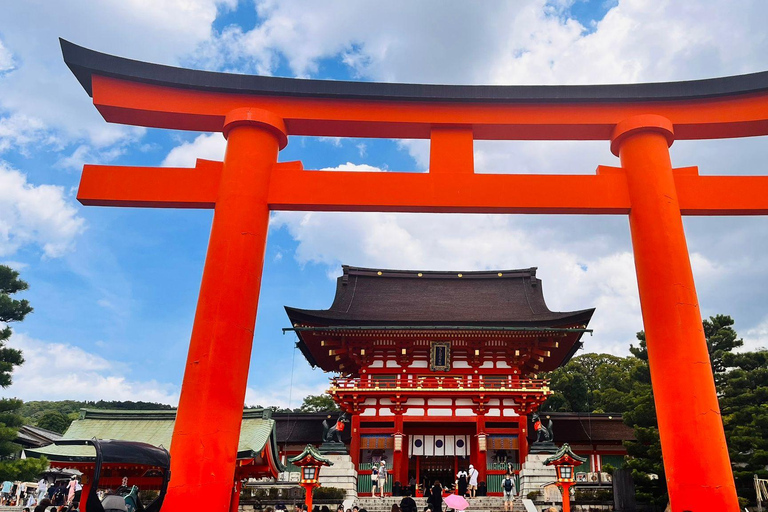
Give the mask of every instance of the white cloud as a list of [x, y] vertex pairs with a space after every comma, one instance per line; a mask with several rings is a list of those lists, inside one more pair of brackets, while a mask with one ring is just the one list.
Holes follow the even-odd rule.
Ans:
[[12, 70], [14, 66], [12, 53], [6, 48], [0, 39], [0, 77], [4, 73]]
[[85, 92], [63, 63], [57, 37], [61, 37], [96, 50], [154, 62], [179, 65], [186, 53], [211, 35], [211, 26], [220, 10], [233, 7], [236, 0], [171, 0], [160, 2], [145, 0], [82, 2], [71, 0], [52, 2], [31, 0], [23, 2], [10, 2], [3, 5], [3, 40], [0, 47], [0, 74], [4, 66], [15, 65], [13, 71], [0, 76], [0, 112], [7, 117], [22, 116], [40, 121], [49, 133], [41, 132], [43, 138], [51, 137], [51, 133], [65, 142], [81, 141], [99, 148], [122, 141], [135, 139], [136, 133], [133, 129], [104, 123]]
[[39, 119], [33, 118], [19, 113], [10, 116], [0, 117], [0, 153], [13, 149], [18, 151], [23, 154], [27, 154], [30, 145], [34, 143], [37, 150], [41, 146], [56, 145], [56, 137], [46, 129], [44, 123]]
[[157, 402], [175, 405], [178, 401], [178, 392], [175, 386], [157, 381], [139, 381], [131, 380], [125, 376], [125, 362], [110, 361], [74, 345], [65, 343], [50, 343], [31, 338], [21, 333], [14, 333], [10, 341], [9, 346], [22, 349], [25, 363], [13, 371], [13, 383], [6, 391], [6, 395], [18, 397], [24, 400], [124, 400]]
[[33, 244], [41, 247], [46, 257], [58, 257], [72, 249], [76, 236], [84, 230], [85, 221], [77, 215], [77, 209], [66, 199], [63, 187], [48, 185], [36, 186], [28, 183], [25, 175], [0, 161], [0, 256], [8, 256], [13, 254], [22, 246]]
[[357, 172], [384, 172], [384, 170], [378, 167], [372, 166], [365, 164], [355, 164], [351, 162], [347, 162], [334, 167], [326, 167], [319, 170], [324, 171], [334, 171]]
[[171, 150], [163, 161], [161, 165], [167, 167], [194, 167], [197, 159], [203, 159], [221, 161], [223, 160], [226, 147], [226, 141], [221, 133], [212, 133], [198, 135], [192, 142], [185, 142]]
[[764, 350], [768, 350], [768, 317], [766, 317], [756, 326], [746, 331], [743, 335], [744, 345], [741, 350], [745, 351]]

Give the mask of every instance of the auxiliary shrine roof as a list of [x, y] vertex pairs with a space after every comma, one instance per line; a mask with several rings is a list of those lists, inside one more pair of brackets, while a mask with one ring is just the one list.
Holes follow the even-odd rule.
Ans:
[[386, 270], [353, 267], [344, 265], [342, 276], [338, 278], [335, 299], [328, 310], [308, 310], [285, 307], [293, 325], [396, 325], [487, 326], [554, 327], [574, 324], [587, 325], [595, 309], [566, 312], [551, 312], [544, 301], [541, 280], [536, 277], [536, 268], [468, 272], [446, 271]]

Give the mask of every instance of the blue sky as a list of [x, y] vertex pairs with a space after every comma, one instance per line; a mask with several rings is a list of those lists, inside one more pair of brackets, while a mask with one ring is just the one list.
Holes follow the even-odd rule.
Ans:
[[[11, 345], [24, 349], [27, 361], [4, 394], [25, 399], [132, 399], [176, 403], [213, 213], [209, 211], [81, 207], [74, 199], [83, 163], [192, 166], [196, 157], [220, 159], [225, 145], [221, 134], [189, 133], [107, 125], [61, 60], [58, 36], [97, 50], [141, 60], [212, 70], [330, 79], [482, 84], [615, 83], [695, 79], [768, 70], [768, 41], [763, 36], [768, 5], [759, 1], [716, 2], [624, 1], [345, 2], [208, 0], [49, 2], [9, 2], [0, 7], [0, 262], [16, 267], [31, 286], [26, 294], [36, 311], [16, 327]], [[564, 310], [598, 307], [585, 349], [623, 354], [642, 327], [626, 217], [274, 213], [267, 250], [247, 400], [249, 404], [297, 405], [305, 394], [322, 392], [329, 376], [311, 369], [280, 329], [288, 324], [283, 305], [320, 309], [330, 306], [341, 263], [384, 268], [471, 269], [538, 267], [550, 308]], [[730, 313], [751, 348], [768, 346], [768, 250], [768, 219], [697, 218], [685, 220], [703, 314]], [[306, 168], [358, 169], [367, 166], [387, 171], [420, 172], [426, 169], [429, 146], [423, 141], [293, 138], [279, 159], [303, 161]], [[597, 165], [617, 165], [605, 142], [479, 142], [474, 146], [478, 172], [591, 173]], [[768, 145], [763, 137], [742, 141], [676, 142], [671, 151], [675, 166], [699, 165], [704, 174], [764, 174]]]

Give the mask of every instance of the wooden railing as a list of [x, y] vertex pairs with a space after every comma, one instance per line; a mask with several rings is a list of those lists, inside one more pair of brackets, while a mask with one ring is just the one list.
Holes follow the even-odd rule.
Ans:
[[364, 390], [368, 391], [385, 390], [454, 390], [477, 391], [505, 391], [536, 392], [549, 391], [549, 381], [545, 379], [520, 378], [512, 376], [502, 378], [477, 376], [452, 376], [438, 377], [432, 376], [412, 377], [396, 375], [383, 377], [369, 376], [354, 378], [339, 377], [331, 379], [331, 388], [339, 390]]

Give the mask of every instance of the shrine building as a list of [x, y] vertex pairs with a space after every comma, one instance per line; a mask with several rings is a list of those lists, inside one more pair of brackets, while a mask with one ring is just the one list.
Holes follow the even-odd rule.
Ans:
[[453, 482], [457, 471], [471, 464], [479, 470], [479, 480], [495, 488], [508, 468], [518, 468], [528, 454], [528, 418], [551, 394], [546, 380], [538, 377], [541, 372], [551, 371], [568, 362], [580, 347], [594, 309], [554, 313], [547, 307], [535, 268], [468, 272], [387, 270], [343, 266], [343, 275], [338, 278], [334, 302], [328, 310], [307, 310], [285, 307], [298, 340], [297, 345], [311, 365], [336, 374], [328, 391], [342, 409], [351, 415], [350, 456], [358, 469], [358, 482], [369, 477], [370, 465], [384, 458], [391, 469], [393, 482]]

